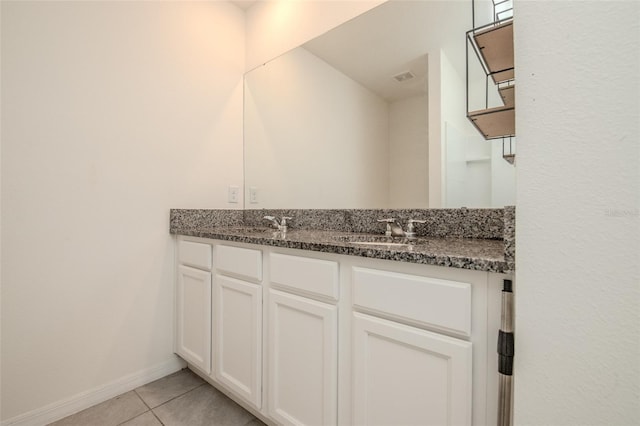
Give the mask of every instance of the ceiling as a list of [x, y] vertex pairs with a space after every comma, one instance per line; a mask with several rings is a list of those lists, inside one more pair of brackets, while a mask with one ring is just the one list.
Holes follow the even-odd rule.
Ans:
[[230, 0], [231, 3], [234, 4], [244, 10], [248, 9], [256, 3], [257, 3], [257, 0]]
[[[441, 48], [455, 46], [451, 51], [462, 52], [454, 58], [448, 58], [460, 69], [464, 69], [464, 54], [465, 32], [471, 27], [471, 3], [464, 1], [389, 1], [306, 43], [303, 47], [388, 101], [396, 100], [424, 94], [427, 88], [428, 54], [436, 52]], [[403, 82], [397, 82], [392, 76], [409, 71], [416, 76]]]

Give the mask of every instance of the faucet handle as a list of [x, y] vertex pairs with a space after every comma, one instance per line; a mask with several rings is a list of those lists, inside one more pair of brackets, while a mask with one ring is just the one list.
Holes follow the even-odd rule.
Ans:
[[405, 233], [406, 237], [411, 238], [415, 237], [414, 224], [414, 223], [418, 223], [421, 224], [426, 223], [426, 220], [422, 220], [410, 219], [407, 222], [407, 230]]
[[377, 222], [379, 222], [386, 223], [386, 227], [385, 236], [389, 237], [393, 235], [392, 234], [391, 224], [396, 222], [396, 219], [394, 218], [389, 218], [385, 219], [378, 219]]
[[381, 222], [392, 223], [396, 221], [396, 219], [394, 218], [389, 218], [385, 219], [379, 219], [376, 221]]

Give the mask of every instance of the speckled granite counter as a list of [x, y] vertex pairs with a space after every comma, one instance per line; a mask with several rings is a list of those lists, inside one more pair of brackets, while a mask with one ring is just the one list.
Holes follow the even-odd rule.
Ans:
[[[181, 229], [171, 229], [172, 233], [182, 235], [245, 243], [305, 250], [406, 262], [502, 273], [510, 273], [513, 269], [513, 265], [505, 259], [505, 245], [503, 240], [490, 239], [419, 237], [413, 241], [400, 239], [387, 239], [379, 234], [352, 233], [343, 231], [289, 230], [286, 234], [269, 228], [225, 226], [221, 227]], [[361, 245], [356, 241], [376, 241], [374, 245]], [[402, 245], [389, 245], [388, 243], [405, 243]]]

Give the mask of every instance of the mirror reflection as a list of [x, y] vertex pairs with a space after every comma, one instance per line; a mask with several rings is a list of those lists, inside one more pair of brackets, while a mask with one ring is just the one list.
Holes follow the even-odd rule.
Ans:
[[456, 1], [390, 1], [245, 74], [245, 208], [338, 208], [392, 208], [495, 207], [514, 204], [515, 169], [501, 158], [501, 141], [485, 141], [467, 120], [465, 100], [465, 33], [471, 25], [471, 3]]

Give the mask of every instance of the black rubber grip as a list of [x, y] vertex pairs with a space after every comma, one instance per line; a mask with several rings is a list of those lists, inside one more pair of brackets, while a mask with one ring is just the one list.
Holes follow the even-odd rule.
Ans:
[[505, 332], [499, 329], [498, 345], [497, 350], [498, 354], [506, 356], [514, 357], [514, 334]]
[[507, 356], [499, 355], [499, 361], [498, 370], [500, 374], [511, 376], [513, 373], [513, 357], [511, 356]]
[[514, 345], [514, 334], [505, 332], [499, 329], [499, 334], [497, 351], [499, 355], [499, 362], [498, 369], [501, 374], [508, 375], [512, 375], [513, 369]]

